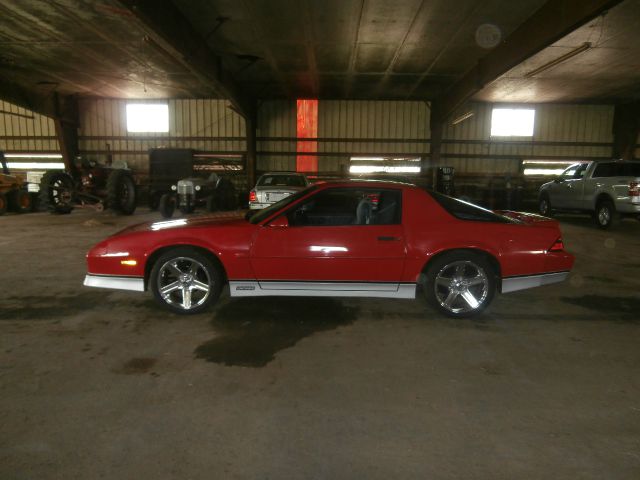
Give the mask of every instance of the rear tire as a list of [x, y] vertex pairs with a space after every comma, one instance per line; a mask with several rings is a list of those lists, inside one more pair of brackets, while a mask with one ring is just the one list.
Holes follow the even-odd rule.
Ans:
[[31, 196], [28, 191], [22, 190], [17, 190], [12, 193], [11, 197], [11, 201], [13, 210], [19, 213], [28, 213], [33, 210], [33, 206]]
[[8, 205], [8, 201], [6, 195], [2, 193], [0, 193], [0, 215], [4, 215], [6, 213]]
[[441, 313], [454, 318], [465, 318], [477, 315], [486, 309], [493, 299], [496, 289], [496, 273], [487, 260], [476, 253], [465, 251], [451, 251], [436, 258], [428, 267], [426, 271], [426, 279], [423, 289], [427, 302]]
[[108, 208], [125, 215], [129, 215], [133, 214], [136, 208], [136, 192], [135, 183], [130, 173], [126, 170], [119, 169], [111, 171], [108, 177], [106, 186], [107, 194], [107, 204]]
[[187, 247], [179, 247], [171, 250], [159, 257], [152, 268], [149, 279], [149, 286], [157, 302], [165, 308], [174, 313], [181, 314], [195, 314], [200, 313], [216, 303], [222, 290], [223, 276], [221, 269], [212, 259], [193, 248]]
[[61, 171], [49, 171], [43, 175], [40, 184], [40, 189], [39, 202], [43, 209], [58, 214], [69, 214], [73, 209], [75, 194], [74, 179], [66, 173]]
[[607, 199], [598, 202], [595, 213], [594, 218], [598, 227], [601, 229], [607, 229], [614, 225], [618, 223], [619, 219], [619, 215], [616, 211], [613, 202]]
[[175, 210], [175, 199], [174, 195], [170, 194], [163, 194], [160, 198], [158, 209], [163, 218], [171, 218]]

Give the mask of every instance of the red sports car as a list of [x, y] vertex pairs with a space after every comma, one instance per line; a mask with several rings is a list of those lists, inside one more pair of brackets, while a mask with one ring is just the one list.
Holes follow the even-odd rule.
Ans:
[[418, 285], [431, 305], [446, 315], [460, 317], [475, 315], [488, 307], [496, 291], [504, 293], [562, 281], [567, 278], [574, 260], [572, 255], [564, 251], [558, 222], [538, 215], [510, 212], [495, 212], [405, 183], [373, 181], [344, 181], [315, 184], [262, 210], [235, 217], [210, 216], [157, 222], [132, 226], [97, 244], [87, 255], [88, 271], [84, 284], [88, 286], [140, 291], [151, 290], [160, 304], [177, 313], [197, 313], [214, 304], [227, 282], [232, 296], [311, 296], [415, 298]]

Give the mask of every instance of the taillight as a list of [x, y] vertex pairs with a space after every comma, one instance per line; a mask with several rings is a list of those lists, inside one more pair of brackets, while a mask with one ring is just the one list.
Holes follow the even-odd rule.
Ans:
[[252, 202], [257, 202], [257, 196], [256, 192], [252, 190], [249, 194], [249, 201]]
[[636, 197], [640, 196], [639, 182], [630, 182], [629, 185], [629, 196], [632, 197]]
[[564, 249], [562, 238], [558, 238], [552, 245], [549, 249], [548, 251], [551, 252], [556, 252], [563, 251]]

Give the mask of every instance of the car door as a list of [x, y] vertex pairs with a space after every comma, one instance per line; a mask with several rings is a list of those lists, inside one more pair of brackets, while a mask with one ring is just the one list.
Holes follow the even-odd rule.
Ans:
[[342, 290], [346, 289], [394, 291], [398, 289], [404, 266], [406, 251], [401, 219], [402, 213], [402, 190], [347, 187], [325, 188], [294, 207], [273, 222], [259, 229], [251, 250], [251, 264], [262, 289], [295, 288], [300, 289]]
[[574, 191], [576, 177], [575, 176], [582, 164], [574, 164], [567, 168], [560, 176], [551, 187], [549, 191], [549, 195], [551, 204], [554, 208], [560, 208], [564, 209], [577, 208], [573, 204], [572, 198]]

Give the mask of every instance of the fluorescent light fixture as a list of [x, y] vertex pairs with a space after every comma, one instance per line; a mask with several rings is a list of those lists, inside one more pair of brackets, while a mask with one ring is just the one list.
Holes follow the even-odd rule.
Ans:
[[7, 162], [8, 169], [12, 169], [25, 170], [27, 169], [32, 170], [40, 170], [61, 169], [65, 169], [64, 163], [55, 162]]
[[169, 132], [169, 113], [167, 104], [159, 104], [155, 103], [145, 104], [139, 104], [131, 103], [126, 105], [127, 129], [128, 132]]
[[537, 68], [529, 72], [524, 75], [525, 78], [529, 78], [541, 73], [558, 65], [577, 55], [590, 49], [593, 45], [589, 42], [584, 42], [582, 45], [549, 62], [548, 62]]
[[382, 157], [351, 157], [350, 160], [353, 161], [383, 161], [386, 160]]
[[451, 126], [456, 125], [464, 121], [465, 120], [474, 116], [474, 112], [472, 111], [468, 111], [455, 119], [451, 122]]
[[524, 165], [530, 164], [543, 165], [564, 165], [568, 166], [573, 164], [577, 162], [574, 161], [556, 160], [523, 160], [522, 163]]
[[52, 154], [30, 153], [19, 154], [4, 154], [5, 158], [19, 158], [40, 159], [61, 159], [63, 155], [59, 154]]
[[559, 169], [547, 168], [549, 169], [541, 168], [525, 168], [523, 173], [526, 175], [536, 175], [553, 176], [557, 176], [561, 174], [565, 169]]
[[491, 127], [491, 136], [515, 136], [532, 137], [534, 130], [535, 110], [531, 109], [503, 108], [494, 108], [492, 112]]
[[351, 165], [349, 169], [350, 173], [420, 173], [420, 166], [390, 166], [360, 165]]

